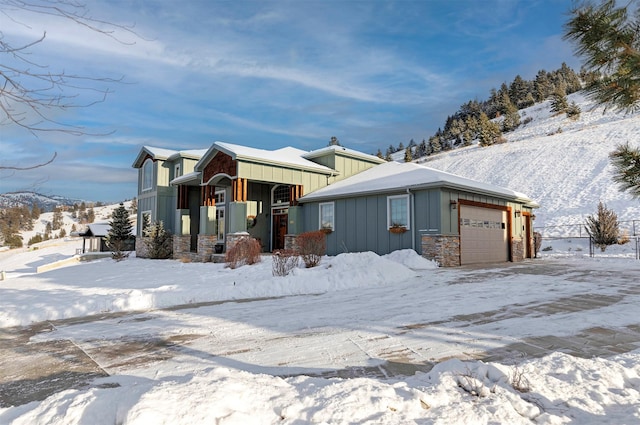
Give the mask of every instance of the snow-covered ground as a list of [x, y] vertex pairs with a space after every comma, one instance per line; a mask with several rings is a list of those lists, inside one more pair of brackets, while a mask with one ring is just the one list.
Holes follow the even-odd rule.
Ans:
[[[480, 268], [440, 269], [408, 249], [380, 257], [372, 253], [354, 253], [324, 258], [319, 268], [298, 268], [288, 277], [272, 277], [270, 257], [258, 264], [231, 270], [222, 265], [130, 258], [119, 263], [106, 259], [35, 274], [35, 266], [64, 254], [72, 255], [81, 241], [73, 241], [32, 251], [0, 253], [0, 269], [6, 270], [7, 280], [0, 282], [0, 327], [43, 321], [130, 311], [133, 315], [55, 323], [51, 332], [35, 334], [31, 342], [70, 340], [111, 376], [95, 380], [91, 386], [57, 392], [42, 401], [0, 409], [0, 423], [15, 424], [276, 424], [322, 423], [547, 424], [627, 424], [640, 423], [640, 335], [634, 349], [611, 356], [583, 358], [551, 350], [544, 357], [526, 356], [485, 363], [474, 358], [519, 342], [551, 335], [570, 337], [592, 327], [615, 330], [625, 336], [625, 330], [640, 324], [636, 311], [640, 296], [632, 277], [640, 274], [640, 263], [629, 245], [614, 247], [591, 258], [578, 241], [551, 241], [542, 258], [527, 263]], [[172, 335], [184, 338], [169, 358], [143, 361], [133, 353], [134, 361], [111, 357], [120, 343], [167, 338]], [[539, 314], [560, 300], [581, 299], [586, 295], [611, 301], [581, 310]], [[349, 370], [364, 370], [350, 379], [336, 377]], [[409, 365], [436, 364], [430, 371]], [[407, 373], [388, 373], [394, 366]]]

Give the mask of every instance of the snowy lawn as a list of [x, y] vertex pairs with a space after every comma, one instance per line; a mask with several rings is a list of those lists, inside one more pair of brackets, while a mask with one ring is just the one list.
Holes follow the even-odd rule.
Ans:
[[[316, 269], [297, 268], [288, 277], [272, 277], [269, 256], [260, 264], [229, 270], [222, 265], [131, 259], [118, 263], [107, 259], [35, 274], [35, 266], [75, 251], [75, 241], [62, 246], [21, 253], [0, 253], [0, 270], [6, 270], [7, 280], [0, 282], [0, 327], [23, 326], [34, 322], [129, 311], [133, 314], [76, 322], [57, 321], [53, 331], [34, 335], [32, 342], [71, 340], [111, 376], [95, 380], [90, 386], [58, 392], [41, 401], [0, 409], [0, 424], [299, 424], [303, 423], [458, 424], [627, 424], [640, 423], [640, 336], [638, 315], [640, 262], [629, 257], [629, 251], [591, 259], [558, 243], [540, 259], [524, 263], [472, 268], [440, 269], [408, 250], [381, 257], [369, 252], [326, 257]], [[628, 339], [624, 347], [606, 340], [607, 355], [594, 357], [587, 354], [598, 346], [587, 346], [581, 359], [563, 345], [559, 351], [531, 343], [549, 337], [567, 341], [596, 327]], [[172, 338], [181, 335], [183, 342], [170, 350], [166, 360], [146, 359], [139, 353], [117, 349], [135, 341]], [[476, 360], [519, 345], [541, 350], [540, 356], [523, 352], [494, 363]]]

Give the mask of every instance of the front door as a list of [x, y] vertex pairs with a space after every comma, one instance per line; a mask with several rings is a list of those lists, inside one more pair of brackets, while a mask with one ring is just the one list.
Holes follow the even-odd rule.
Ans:
[[285, 235], [287, 234], [288, 226], [288, 215], [286, 212], [284, 213], [274, 210], [273, 215], [272, 250], [284, 249], [285, 245]]

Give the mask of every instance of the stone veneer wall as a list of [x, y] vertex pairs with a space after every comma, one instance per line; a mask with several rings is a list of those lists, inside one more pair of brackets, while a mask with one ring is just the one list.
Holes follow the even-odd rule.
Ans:
[[199, 233], [197, 241], [197, 254], [200, 259], [199, 261], [208, 262], [212, 260], [212, 255], [215, 251], [215, 246], [217, 243], [217, 235], [200, 235]]
[[456, 235], [429, 235], [423, 234], [421, 237], [421, 248], [422, 256], [428, 259], [436, 261], [441, 267], [449, 267], [460, 266], [460, 238]]
[[523, 240], [521, 239], [514, 239], [512, 240], [511, 249], [511, 253], [512, 261], [515, 262], [522, 261], [524, 260], [525, 252], [525, 245]]
[[226, 236], [226, 250], [227, 252], [232, 249], [235, 244], [241, 239], [251, 237], [248, 232], [240, 232], [236, 233], [228, 233]]
[[188, 258], [191, 260], [193, 260], [190, 250], [190, 235], [172, 235], [172, 252], [173, 250], [172, 258], [177, 259], [181, 259]]

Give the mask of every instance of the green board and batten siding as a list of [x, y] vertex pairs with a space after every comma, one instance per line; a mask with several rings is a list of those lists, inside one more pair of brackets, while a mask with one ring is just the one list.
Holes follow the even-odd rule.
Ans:
[[254, 181], [295, 185], [303, 185], [306, 191], [312, 191], [322, 187], [326, 186], [328, 174], [318, 171], [304, 170], [289, 168], [280, 165], [276, 165], [252, 162], [248, 162], [243, 160], [237, 160], [237, 171], [238, 177]]
[[[305, 231], [317, 230], [319, 226], [319, 204], [325, 202], [334, 202], [335, 227], [333, 232], [327, 235], [327, 255], [335, 255], [345, 252], [352, 252], [373, 251], [382, 255], [400, 249], [405, 249], [420, 246], [420, 235], [422, 229], [440, 230], [440, 190], [434, 189], [412, 192], [411, 198], [415, 204], [415, 215], [412, 221], [412, 228], [401, 234], [390, 233], [387, 227], [387, 196], [405, 195], [407, 191], [346, 198], [339, 198], [332, 201], [305, 202], [303, 210]], [[412, 245], [412, 237], [416, 238]], [[414, 209], [411, 205], [410, 210]]]

